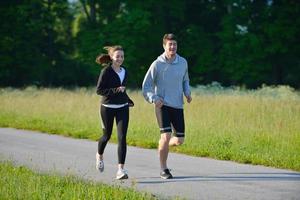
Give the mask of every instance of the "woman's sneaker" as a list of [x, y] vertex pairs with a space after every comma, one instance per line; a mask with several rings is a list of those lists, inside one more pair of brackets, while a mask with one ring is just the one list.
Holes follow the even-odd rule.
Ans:
[[96, 157], [96, 169], [100, 171], [101, 172], [105, 171], [104, 170], [104, 161], [100, 159], [100, 156], [97, 152]]
[[161, 171], [160, 176], [162, 179], [172, 179], [173, 178], [172, 174], [171, 174], [169, 169], [163, 169], [165, 170]]
[[116, 176], [116, 179], [119, 180], [124, 179], [128, 179], [128, 175], [126, 170], [122, 169], [118, 169]]

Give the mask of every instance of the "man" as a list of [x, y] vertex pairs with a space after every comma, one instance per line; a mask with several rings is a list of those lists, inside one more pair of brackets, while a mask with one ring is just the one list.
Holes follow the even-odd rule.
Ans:
[[[185, 135], [184, 133], [185, 129], [183, 109], [183, 93], [189, 104], [192, 100], [189, 83], [188, 68], [187, 61], [182, 57], [177, 54], [177, 40], [175, 34], [169, 33], [171, 34], [165, 34], [163, 38], [163, 43], [164, 53], [161, 55], [152, 63], [145, 76], [142, 87], [144, 98], [150, 103], [155, 104], [155, 111], [158, 124], [160, 129], [161, 135], [159, 142], [158, 150], [161, 170], [160, 175], [162, 179], [169, 179], [173, 177], [167, 166], [167, 159], [169, 151], [169, 145], [174, 146], [183, 144]], [[173, 129], [174, 135], [175, 136], [171, 137]]]

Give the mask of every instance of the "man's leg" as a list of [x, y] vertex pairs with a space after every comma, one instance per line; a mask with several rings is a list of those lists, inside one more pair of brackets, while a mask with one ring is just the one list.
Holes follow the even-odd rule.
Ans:
[[175, 135], [173, 136], [175, 137], [171, 137], [169, 144], [171, 146], [177, 146], [183, 144], [185, 135], [185, 129], [184, 116], [183, 109], [177, 109], [174, 108], [170, 109], [170, 119], [172, 126], [173, 131]]
[[175, 136], [171, 137], [171, 138], [169, 142], [169, 146], [176, 146], [180, 145], [184, 143], [184, 137], [178, 137]]
[[158, 151], [161, 169], [160, 176], [163, 179], [167, 179], [174, 178], [167, 167], [167, 161], [169, 150], [169, 144], [172, 132], [171, 125], [167, 108], [164, 106], [160, 107], [155, 107], [157, 120], [158, 124], [160, 128], [160, 132], [161, 134], [158, 147]]
[[167, 169], [167, 161], [169, 150], [169, 144], [171, 136], [171, 134], [169, 133], [161, 133], [161, 137], [159, 141], [158, 151], [159, 155], [160, 163], [161, 170]]

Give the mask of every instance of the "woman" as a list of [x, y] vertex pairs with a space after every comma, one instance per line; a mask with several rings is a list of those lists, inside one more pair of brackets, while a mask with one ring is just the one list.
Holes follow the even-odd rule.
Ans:
[[96, 167], [100, 172], [104, 172], [104, 166], [103, 155], [105, 147], [111, 136], [113, 128], [113, 122], [116, 118], [118, 141], [118, 170], [116, 175], [116, 179], [127, 179], [128, 175], [124, 167], [127, 149], [126, 137], [129, 119], [129, 107], [134, 105], [132, 101], [128, 96], [126, 92], [127, 72], [122, 65], [124, 58], [124, 49], [120, 46], [110, 46], [104, 48], [109, 54], [100, 54], [96, 59], [97, 64], [106, 65], [101, 71], [98, 81], [97, 86], [97, 94], [102, 96], [101, 102], [100, 111], [102, 122], [103, 135], [100, 139], [98, 145], [98, 151], [96, 155]]

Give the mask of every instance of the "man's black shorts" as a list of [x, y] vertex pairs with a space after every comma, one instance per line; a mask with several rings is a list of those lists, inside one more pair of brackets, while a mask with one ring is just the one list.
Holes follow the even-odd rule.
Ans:
[[157, 120], [160, 130], [161, 133], [172, 133], [172, 129], [176, 137], [184, 137], [185, 128], [184, 117], [183, 109], [178, 109], [163, 105], [161, 108], [155, 107], [156, 116]]

